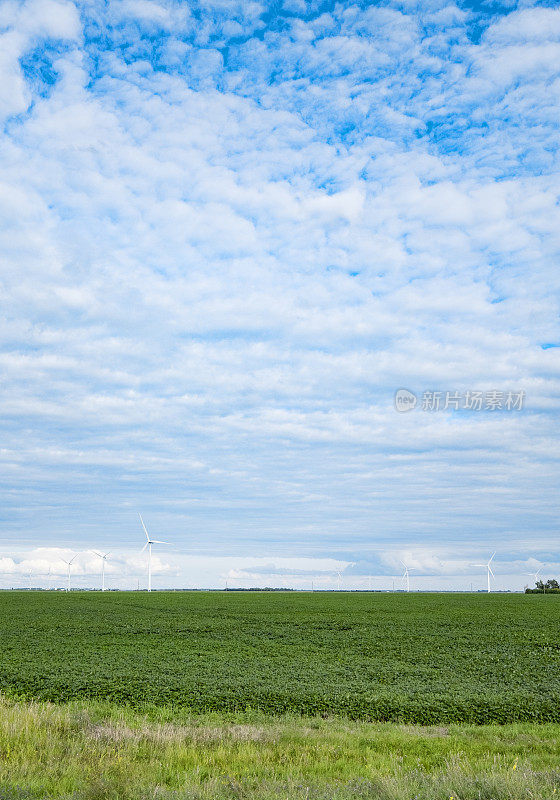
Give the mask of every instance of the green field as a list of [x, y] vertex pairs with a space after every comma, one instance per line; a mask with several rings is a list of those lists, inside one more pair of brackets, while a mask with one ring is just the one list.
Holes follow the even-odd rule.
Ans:
[[0, 597], [0, 689], [6, 696], [58, 702], [77, 699], [104, 700], [140, 709], [153, 706], [189, 709], [195, 712], [237, 712], [249, 709], [266, 714], [335, 715], [358, 719], [429, 725], [525, 721], [560, 722], [560, 654], [559, 597], [538, 595], [324, 593], [77, 593], [1, 592]]

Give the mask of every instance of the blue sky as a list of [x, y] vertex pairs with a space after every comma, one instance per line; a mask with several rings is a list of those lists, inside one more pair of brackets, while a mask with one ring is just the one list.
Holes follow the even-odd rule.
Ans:
[[[100, 567], [90, 548], [112, 549], [109, 579], [130, 587], [145, 573], [139, 510], [154, 536], [170, 542], [156, 553], [155, 585], [304, 585], [312, 579], [327, 587], [340, 569], [348, 586], [360, 586], [370, 574], [380, 587], [411, 564], [417, 587], [483, 586], [480, 570], [469, 566], [496, 551], [497, 586], [520, 588], [528, 571], [560, 572], [558, 521], [558, 373], [560, 9], [548, 3], [456, 4], [443, 1], [362, 3], [111, 0], [5, 2], [0, 7], [1, 401], [0, 586], [59, 579], [62, 555], [79, 550], [75, 582], [90, 586]], [[395, 412], [393, 395], [399, 387], [415, 391], [525, 391], [524, 409]]]

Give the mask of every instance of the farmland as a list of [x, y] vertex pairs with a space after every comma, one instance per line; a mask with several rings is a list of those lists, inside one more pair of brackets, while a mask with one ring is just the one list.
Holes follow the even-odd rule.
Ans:
[[7, 697], [56, 702], [75, 700], [112, 702], [135, 709], [171, 708], [206, 714], [252, 712], [268, 715], [338, 716], [352, 719], [430, 725], [465, 723], [560, 722], [560, 642], [558, 597], [544, 595], [287, 593], [63, 593], [0, 592], [0, 690]]

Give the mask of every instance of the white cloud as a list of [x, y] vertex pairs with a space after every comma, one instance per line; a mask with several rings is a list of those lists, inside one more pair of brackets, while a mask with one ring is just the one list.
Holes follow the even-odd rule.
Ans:
[[[560, 223], [558, 206], [556, 10], [534, 8], [476, 20], [489, 25], [478, 45], [468, 35], [473, 16], [445, 3], [433, 2], [422, 20], [411, 10], [338, 6], [331, 13], [270, 26], [257, 4], [205, 3], [196, 26], [181, 3], [27, 3], [4, 5], [0, 104], [6, 119], [2, 153], [1, 299], [7, 318], [0, 320], [4, 473], [7, 478], [5, 541], [45, 533], [62, 546], [90, 547], [90, 530], [126, 545], [138, 536], [132, 512], [142, 506], [175, 543], [231, 555], [325, 557], [351, 564], [372, 541], [405, 553], [419, 538], [430, 548], [449, 537], [449, 527], [478, 546], [491, 531], [498, 544], [507, 537], [519, 547], [545, 549], [555, 530], [557, 359], [558, 328], [555, 302]], [[391, 398], [399, 386], [422, 390], [526, 389], [527, 411], [508, 415], [395, 414]]]
[[502, 45], [516, 42], [531, 43], [543, 42], [560, 39], [560, 10], [552, 8], [534, 7], [516, 11], [499, 18], [496, 22], [489, 26], [484, 35], [484, 41], [493, 44]]
[[73, 3], [53, 0], [28, 0], [22, 4], [6, 3], [0, 21], [5, 31], [0, 36], [0, 121], [24, 112], [28, 109], [32, 97], [32, 93], [26, 83], [21, 68], [20, 60], [33, 45], [44, 39], [75, 40], [79, 38], [81, 30], [77, 9]]
[[[188, 555], [174, 551], [152, 556], [152, 576], [154, 589], [174, 588], [223, 589], [262, 587], [285, 588], [300, 590], [365, 589], [402, 590], [406, 585], [403, 579], [404, 564], [410, 569], [411, 590], [434, 589], [469, 591], [472, 587], [479, 590], [486, 588], [486, 571], [475, 564], [484, 564], [491, 554], [489, 550], [473, 551], [463, 546], [435, 551], [419, 547], [369, 553], [369, 560], [355, 564], [343, 559], [292, 557], [261, 558]], [[40, 547], [19, 554], [14, 558], [0, 558], [0, 588], [66, 588], [68, 584], [68, 561], [73, 558], [70, 574], [70, 587], [74, 589], [99, 589], [101, 585], [101, 559], [92, 551], [76, 552], [66, 548]], [[545, 579], [559, 574], [560, 564], [534, 558], [511, 558], [505, 553], [497, 553], [492, 562], [493, 570], [492, 589], [522, 591], [525, 585], [532, 585], [537, 570]], [[109, 554], [105, 564], [106, 589], [145, 589], [147, 584], [147, 559], [136, 552], [118, 550]]]
[[15, 21], [15, 27], [31, 37], [41, 37], [66, 40], [73, 40], [79, 38], [81, 32], [81, 28], [78, 11], [74, 3], [61, 0], [27, 0], [20, 7], [17, 21]]

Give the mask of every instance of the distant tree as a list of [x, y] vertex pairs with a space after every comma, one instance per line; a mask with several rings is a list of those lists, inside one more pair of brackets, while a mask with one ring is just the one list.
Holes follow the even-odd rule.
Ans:
[[527, 589], [526, 592], [533, 593], [545, 593], [549, 592], [556, 593], [560, 593], [560, 585], [557, 579], [549, 579], [545, 582], [542, 580], [537, 580], [535, 589]]

